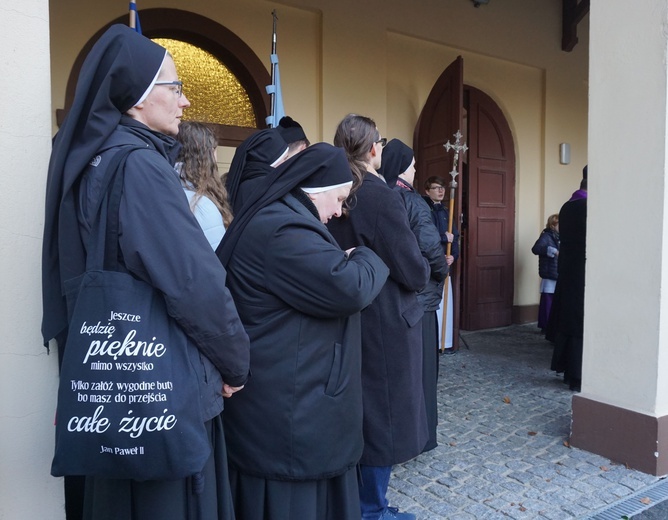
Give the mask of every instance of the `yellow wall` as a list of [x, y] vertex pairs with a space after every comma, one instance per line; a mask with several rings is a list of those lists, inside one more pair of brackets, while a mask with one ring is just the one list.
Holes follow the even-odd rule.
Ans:
[[[587, 259], [585, 306], [585, 347], [583, 357], [583, 392], [586, 397], [656, 417], [668, 415], [668, 353], [666, 336], [668, 329], [668, 297], [664, 284], [668, 270], [668, 186], [666, 179], [668, 152], [668, 88], [666, 56], [668, 49], [668, 36], [664, 30], [668, 7], [664, 2], [644, 2], [632, 6], [621, 0], [612, 0], [594, 7], [598, 17], [592, 28], [593, 41], [592, 54], [596, 53], [597, 61], [592, 61], [591, 87], [593, 92], [591, 110], [593, 124], [590, 130], [592, 153], [592, 171], [589, 176]], [[608, 28], [614, 26], [624, 27], [613, 35]], [[630, 251], [635, 260], [627, 265]], [[659, 442], [657, 452], [664, 448]]]
[[[538, 303], [538, 284], [534, 258], [528, 250], [549, 214], [556, 211], [577, 185], [582, 165], [587, 161], [587, 100], [588, 20], [579, 25], [581, 42], [572, 53], [560, 52], [560, 3], [553, 0], [494, 0], [477, 10], [466, 0], [290, 0], [290, 5], [254, 0], [139, 0], [140, 9], [154, 7], [186, 8], [225, 25], [247, 43], [268, 67], [272, 8], [279, 9], [279, 49], [286, 110], [302, 123], [312, 140], [331, 140], [337, 121], [350, 110], [373, 116], [385, 135], [396, 136], [410, 142], [415, 121], [434, 81], [457, 53], [465, 57], [465, 81], [487, 92], [502, 108], [515, 134], [517, 160], [517, 255], [515, 304], [524, 305]], [[34, 0], [0, 7], [0, 69], [3, 75], [6, 101], [0, 121], [0, 150], [7, 175], [16, 177], [3, 193], [0, 240], [5, 277], [1, 300], [3, 337], [0, 394], [7, 397], [0, 404], [0, 518], [64, 518], [61, 480], [50, 477], [57, 374], [55, 353], [48, 357], [41, 344], [40, 261], [44, 192], [54, 109], [63, 107], [67, 78], [78, 52], [99, 28], [124, 13], [128, 2], [105, 0]], [[585, 336], [592, 353], [615, 360], [613, 383], [594, 378], [588, 383], [593, 394], [603, 393], [608, 384], [616, 384], [619, 395], [612, 396], [612, 402], [641, 401], [640, 409], [665, 413], [666, 402], [645, 397], [647, 392], [666, 396], [666, 377], [648, 390], [640, 386], [654, 372], [644, 364], [623, 376], [630, 338], [610, 357], [610, 339], [649, 330], [637, 345], [656, 345], [653, 323], [643, 321], [641, 301], [660, 302], [667, 241], [635, 240], [646, 249], [635, 256], [644, 260], [661, 248], [661, 275], [654, 263], [635, 273], [643, 276], [625, 305], [611, 281], [620, 269], [605, 256], [611, 246], [605, 235], [632, 236], [643, 227], [614, 213], [610, 204], [600, 208], [596, 191], [592, 191], [592, 221], [597, 232], [592, 244], [602, 246], [592, 260], [608, 267], [589, 280], [609, 305], [596, 313], [598, 301], [587, 300], [587, 312], [592, 314]], [[607, 189], [607, 201], [619, 201], [623, 184], [637, 157], [650, 157], [639, 171], [652, 173], [632, 198], [634, 212], [642, 216], [647, 199], [661, 212], [665, 230], [666, 211], [654, 198], [665, 168], [656, 168], [656, 154], [624, 154], [621, 166], [609, 149], [606, 121], [613, 127], [618, 118], [611, 116], [596, 127], [600, 171], [611, 172], [620, 183], [603, 183], [600, 172], [592, 188]], [[616, 125], [620, 143], [636, 135], [653, 136], [645, 152], [654, 151], [657, 138], [665, 144], [665, 132], [642, 133], [656, 110], [655, 94], [643, 101], [641, 112], [630, 97], [623, 100], [640, 134], [629, 134], [626, 125]], [[610, 89], [603, 90], [607, 68], [613, 68], [617, 55], [612, 51], [596, 76], [600, 94], [596, 115], [620, 104]], [[619, 24], [626, 14], [612, 20], [601, 18], [597, 34], [609, 34], [609, 26], [627, 27], [639, 34], [651, 27], [654, 35], [661, 34], [652, 23]], [[665, 88], [664, 45], [657, 55], [642, 49], [631, 57], [651, 56], [639, 66], [664, 73], [663, 82], [649, 82]], [[558, 165], [558, 143], [572, 143], [572, 165]], [[637, 74], [619, 74], [625, 82], [635, 82]], [[612, 321], [618, 325], [609, 334], [600, 335]], [[659, 25], [664, 13], [648, 13]], [[595, 225], [597, 213], [608, 226]], [[634, 91], [634, 85], [624, 85], [623, 94]], [[608, 2], [592, 3], [602, 12]], [[614, 0], [619, 11], [629, 3]], [[645, 225], [654, 222], [654, 211], [645, 220]], [[587, 353], [585, 369], [595, 361]], [[652, 118], [655, 127], [665, 130], [664, 125]], [[665, 122], [665, 103], [658, 112]], [[637, 363], [647, 363], [644, 356], [636, 355]], [[658, 370], [667, 362], [662, 354]], [[620, 309], [613, 316], [612, 302]]]
[[[384, 135], [399, 138], [410, 144], [417, 118], [436, 78], [458, 54], [464, 57], [464, 82], [484, 91], [500, 106], [509, 123], [515, 140], [517, 165], [516, 184], [515, 305], [533, 305], [538, 303], [537, 259], [529, 252], [548, 216], [556, 211], [578, 186], [581, 170], [587, 159], [587, 116], [588, 18], [579, 25], [580, 42], [572, 53], [561, 52], [561, 4], [552, 0], [497, 0], [477, 9], [464, 0], [435, 0], [416, 2], [393, 0], [295, 0], [285, 4], [255, 0], [231, 1], [191, 0], [186, 9], [210, 18], [231, 30], [253, 49], [268, 69], [273, 8], [278, 10], [278, 50], [286, 111], [302, 124], [312, 141], [331, 140], [338, 121], [350, 111], [373, 117]], [[125, 3], [105, 1], [55, 0], [51, 3], [51, 30], [54, 110], [63, 106], [67, 76], [80, 48], [103, 24], [124, 13]], [[183, 1], [140, 0], [139, 8], [167, 7], [185, 9]], [[558, 146], [561, 142], [571, 143], [572, 161], [567, 167], [559, 164]]]
[[50, 111], [49, 40], [48, 4], [38, 0], [10, 5], [6, 3], [0, 4], [0, 72], [4, 81], [2, 113], [0, 120], [0, 155], [2, 159], [5, 188], [0, 195], [0, 258], [2, 264], [2, 290], [0, 294], [0, 328], [2, 335], [0, 346], [0, 507], [0, 519], [60, 518], [60, 506], [62, 502], [62, 483], [49, 475], [54, 439], [53, 425], [58, 381], [56, 352], [48, 356], [40, 334], [41, 310], [41, 253], [44, 213], [44, 197], [51, 138]]

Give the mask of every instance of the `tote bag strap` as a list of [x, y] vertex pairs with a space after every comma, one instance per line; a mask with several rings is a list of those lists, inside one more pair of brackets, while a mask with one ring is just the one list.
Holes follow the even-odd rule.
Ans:
[[[114, 258], [109, 269], [117, 271], [118, 263], [118, 246], [117, 242], [118, 232], [118, 209], [120, 205], [120, 197], [122, 190], [125, 163], [129, 154], [136, 150], [146, 149], [146, 146], [127, 145], [121, 147], [112, 157], [101, 184], [99, 197], [92, 206], [93, 210], [91, 214], [93, 218], [87, 250], [86, 270], [101, 270], [107, 263], [107, 259]], [[109, 242], [106, 232], [109, 226], [108, 224], [110, 200], [110, 192], [114, 190], [113, 186], [118, 183], [120, 178], [120, 185], [117, 189], [117, 197], [115, 213], [116, 242], [113, 247], [114, 251], [107, 253]], [[105, 233], [105, 241], [101, 241], [103, 229]], [[117, 175], [120, 170], [121, 175]]]
[[108, 194], [107, 218], [105, 238], [104, 265], [104, 270], [119, 271], [119, 263], [118, 259], [119, 251], [119, 243], [118, 239], [119, 231], [119, 217], [120, 203], [123, 191], [125, 171], [124, 167], [121, 167], [115, 176]]

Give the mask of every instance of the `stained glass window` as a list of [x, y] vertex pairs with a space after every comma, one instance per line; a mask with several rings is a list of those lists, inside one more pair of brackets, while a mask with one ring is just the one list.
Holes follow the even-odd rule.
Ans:
[[256, 118], [248, 94], [234, 74], [212, 54], [192, 44], [175, 39], [155, 38], [153, 40], [167, 49], [173, 57], [183, 86], [183, 91], [191, 103], [191, 107], [185, 110], [183, 119], [225, 125], [252, 128], [256, 128]]

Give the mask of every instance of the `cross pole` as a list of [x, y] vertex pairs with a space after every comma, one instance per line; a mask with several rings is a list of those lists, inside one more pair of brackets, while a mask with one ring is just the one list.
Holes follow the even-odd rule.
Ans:
[[[459, 173], [459, 167], [460, 153], [465, 153], [468, 149], [466, 143], [461, 143], [462, 134], [459, 130], [454, 135], [455, 139], [455, 143], [451, 144], [449, 140], [444, 146], [447, 152], [454, 149], [453, 165], [450, 174], [452, 179], [449, 185], [450, 191], [448, 221], [448, 233], [452, 235], [453, 225], [455, 191], [458, 186], [456, 178]], [[449, 282], [449, 272], [445, 279], [444, 290], [444, 300], [442, 313], [441, 346], [441, 352], [445, 351], [445, 342], [447, 322]], [[446, 249], [446, 257], [451, 255], [452, 242], [448, 242]]]

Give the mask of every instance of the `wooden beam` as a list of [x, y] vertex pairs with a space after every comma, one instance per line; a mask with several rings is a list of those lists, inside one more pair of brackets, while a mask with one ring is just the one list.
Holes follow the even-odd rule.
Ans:
[[580, 21], [589, 13], [590, 5], [590, 0], [562, 0], [562, 50], [568, 52], [572, 51], [575, 46], [578, 42], [577, 31], [577, 27]]

